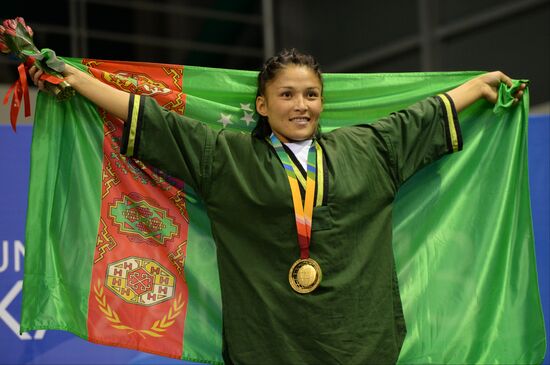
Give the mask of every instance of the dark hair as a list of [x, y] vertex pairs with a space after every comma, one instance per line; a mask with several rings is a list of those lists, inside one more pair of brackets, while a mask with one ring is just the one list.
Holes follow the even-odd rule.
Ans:
[[[321, 84], [321, 94], [323, 89], [323, 82], [322, 75], [319, 64], [314, 57], [308, 54], [304, 54], [293, 48], [291, 49], [284, 49], [276, 55], [266, 60], [258, 74], [257, 81], [257, 92], [256, 97], [265, 95], [265, 92], [267, 83], [275, 78], [279, 72], [287, 66], [290, 65], [304, 66], [310, 68], [318, 77]], [[259, 115], [258, 121], [252, 133], [255, 137], [264, 138], [270, 136], [272, 132], [271, 128], [266, 117]], [[319, 132], [319, 126], [316, 133], [317, 135]]]

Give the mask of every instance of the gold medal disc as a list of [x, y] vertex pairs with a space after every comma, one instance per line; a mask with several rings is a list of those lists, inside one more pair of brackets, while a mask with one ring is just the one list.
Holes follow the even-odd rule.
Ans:
[[292, 288], [295, 291], [302, 294], [311, 292], [317, 288], [322, 278], [322, 272], [320, 266], [316, 261], [310, 258], [298, 259], [291, 267], [289, 273], [289, 281]]

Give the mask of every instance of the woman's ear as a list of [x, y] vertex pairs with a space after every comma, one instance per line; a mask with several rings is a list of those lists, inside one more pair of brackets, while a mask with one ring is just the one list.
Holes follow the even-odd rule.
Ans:
[[265, 117], [267, 117], [267, 107], [266, 102], [267, 102], [264, 96], [258, 96], [256, 99], [256, 109], [259, 114]]

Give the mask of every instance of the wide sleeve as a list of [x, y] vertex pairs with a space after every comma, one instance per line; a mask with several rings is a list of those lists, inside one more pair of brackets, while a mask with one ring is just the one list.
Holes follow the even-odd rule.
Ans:
[[167, 110], [158, 105], [154, 99], [138, 95], [130, 95], [128, 118], [125, 124], [121, 146], [121, 153], [129, 157], [133, 157], [162, 170], [172, 176], [180, 178], [200, 193], [211, 174], [213, 147], [217, 133], [201, 122], [188, 118]]
[[462, 150], [462, 138], [458, 118], [452, 99], [446, 94], [442, 94], [428, 98], [378, 121], [371, 125], [386, 145], [388, 154], [389, 170], [396, 185], [399, 186], [421, 168], [447, 154]]

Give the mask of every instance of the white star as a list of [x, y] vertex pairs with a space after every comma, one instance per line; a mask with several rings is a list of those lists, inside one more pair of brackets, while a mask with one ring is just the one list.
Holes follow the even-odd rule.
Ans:
[[250, 106], [250, 103], [246, 104], [240, 103], [241, 109], [244, 111], [254, 112], [253, 111]]
[[248, 127], [250, 123], [256, 121], [253, 118], [253, 112], [249, 113], [245, 111], [244, 114], [244, 116], [239, 120], [242, 120], [247, 123], [246, 124]]
[[216, 122], [222, 123], [224, 128], [226, 128], [228, 124], [233, 124], [233, 122], [231, 120], [231, 115], [227, 114], [228, 115], [221, 113], [221, 118]]

